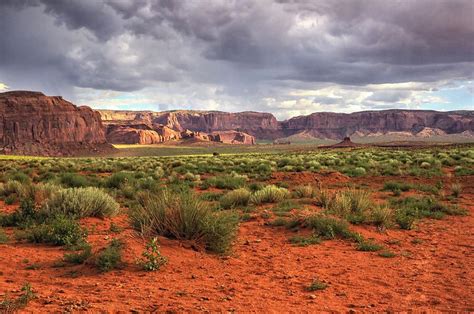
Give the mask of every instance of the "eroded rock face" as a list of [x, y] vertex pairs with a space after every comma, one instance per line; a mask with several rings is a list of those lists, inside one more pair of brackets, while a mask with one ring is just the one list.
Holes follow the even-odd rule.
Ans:
[[461, 134], [474, 131], [474, 111], [464, 111], [442, 112], [424, 110], [391, 110], [358, 112], [350, 114], [321, 112], [305, 116], [301, 116], [278, 122], [272, 114], [253, 112], [229, 113], [214, 111], [179, 111], [157, 112], [108, 111], [100, 111], [105, 123], [128, 123], [147, 122], [161, 124], [178, 131], [182, 132], [187, 129], [200, 132], [209, 133], [220, 131], [232, 131], [243, 132], [261, 139], [274, 139], [297, 136], [332, 139], [339, 139], [349, 136], [374, 136], [388, 134], [405, 134], [410, 137], [425, 134]]
[[184, 110], [180, 111], [155, 112], [145, 111], [122, 111], [100, 110], [99, 111], [105, 124], [119, 124], [142, 123], [147, 123], [164, 125], [174, 130], [182, 132], [188, 130], [204, 133], [211, 133], [217, 131], [228, 131], [232, 130], [245, 133], [262, 138], [266, 138], [278, 135], [279, 124], [275, 117], [269, 113], [247, 112], [235, 113], [231, 113], [215, 111], [188, 111]]
[[92, 153], [112, 149], [111, 145], [107, 144], [103, 125], [99, 114], [88, 107], [78, 107], [58, 96], [50, 97], [38, 92], [20, 91], [0, 93], [0, 152], [2, 153], [55, 156], [66, 156], [84, 153]]
[[236, 131], [215, 131], [217, 132], [212, 132], [209, 136], [212, 141], [223, 143], [232, 144], [239, 144], [254, 145], [255, 143], [255, 137], [245, 133]]
[[472, 111], [456, 112], [443, 112], [416, 110], [385, 110], [383, 111], [373, 111], [359, 112], [350, 114], [334, 113], [314, 113], [310, 115], [297, 117], [282, 122], [281, 126], [285, 133], [289, 135], [305, 131], [309, 131], [313, 137], [321, 138], [338, 139], [353, 135], [358, 135], [369, 136], [372, 134], [385, 134], [393, 132], [405, 132], [409, 134], [415, 135], [426, 128], [431, 129], [437, 129], [439, 133], [455, 134], [474, 129], [474, 114]]

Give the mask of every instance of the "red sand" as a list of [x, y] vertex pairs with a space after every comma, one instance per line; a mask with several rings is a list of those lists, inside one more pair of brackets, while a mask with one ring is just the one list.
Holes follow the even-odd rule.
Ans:
[[[135, 264], [146, 243], [129, 226], [125, 215], [110, 220], [86, 219], [81, 222], [91, 230], [89, 240], [96, 251], [102, 248], [115, 234], [109, 232], [111, 220], [126, 229], [118, 235], [126, 242], [125, 263], [123, 269], [101, 274], [92, 265], [70, 266], [55, 268], [54, 264], [61, 260], [65, 251], [61, 248], [15, 242], [13, 234], [9, 243], [0, 245], [0, 300], [6, 293], [13, 297], [20, 294], [19, 287], [29, 281], [39, 297], [29, 303], [26, 310], [36, 312], [71, 311], [175, 311], [304, 312], [327, 311], [406, 311], [411, 310], [474, 311], [474, 177], [463, 177], [464, 190], [459, 204], [470, 210], [471, 215], [463, 217], [448, 217], [442, 220], [422, 220], [417, 230], [405, 231], [394, 229], [381, 234], [372, 227], [353, 227], [358, 231], [384, 245], [398, 255], [394, 258], [383, 258], [374, 253], [356, 251], [353, 244], [346, 241], [334, 240], [306, 247], [293, 247], [287, 240], [293, 233], [283, 228], [265, 226], [259, 212], [255, 213], [255, 219], [241, 224], [231, 257], [220, 257], [191, 249], [191, 244], [160, 238], [161, 253], [169, 258], [169, 263], [157, 272], [144, 272]], [[330, 284], [326, 290], [309, 292], [304, 289], [315, 278]], [[378, 189], [386, 178], [363, 178], [352, 181]], [[385, 198], [388, 193], [380, 192], [376, 197]], [[33, 264], [39, 269], [27, 270], [27, 266]], [[321, 182], [327, 185], [338, 182], [326, 182], [322, 175]], [[420, 239], [422, 243], [414, 244], [413, 239]]]

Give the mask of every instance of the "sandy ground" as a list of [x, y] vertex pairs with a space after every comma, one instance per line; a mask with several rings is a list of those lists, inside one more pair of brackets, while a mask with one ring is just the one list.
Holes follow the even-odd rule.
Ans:
[[[90, 265], [56, 267], [65, 252], [62, 248], [20, 243], [15, 240], [12, 229], [5, 229], [12, 239], [6, 244], [0, 244], [0, 300], [7, 294], [12, 297], [18, 296], [23, 283], [30, 282], [38, 297], [24, 310], [36, 312], [71, 311], [161, 311], [262, 312], [369, 311], [406, 311], [411, 310], [474, 311], [474, 177], [463, 177], [464, 190], [459, 204], [470, 210], [470, 216], [448, 217], [442, 220], [422, 220], [416, 230], [405, 231], [394, 229], [381, 233], [371, 226], [353, 228], [368, 238], [373, 238], [397, 254], [395, 258], [383, 258], [374, 253], [357, 251], [352, 243], [340, 240], [333, 240], [306, 247], [293, 247], [287, 239], [295, 233], [280, 227], [265, 226], [266, 220], [257, 212], [252, 220], [241, 223], [238, 236], [231, 255], [226, 258], [192, 250], [191, 244], [160, 238], [161, 253], [169, 258], [169, 263], [157, 272], [143, 272], [136, 264], [146, 242], [128, 226], [126, 215], [104, 220], [87, 218], [81, 222], [91, 231], [88, 240], [97, 251], [113, 237], [121, 237], [126, 243], [124, 257], [125, 263], [121, 269], [103, 274]], [[301, 183], [318, 180], [323, 184], [336, 186], [340, 180], [370, 187], [375, 190], [380, 189], [386, 177], [351, 179], [330, 175], [316, 177], [306, 174], [285, 178], [276, 173], [275, 179]], [[328, 283], [328, 289], [310, 292], [305, 289], [315, 279]], [[118, 235], [109, 232], [109, 228], [112, 221], [126, 229]], [[389, 193], [377, 192], [375, 198], [386, 199]], [[11, 211], [12, 207], [0, 203], [0, 211]], [[443, 178], [448, 183], [454, 178]], [[405, 178], [405, 180], [421, 180], [414, 178]], [[424, 182], [440, 180], [435, 178]]]

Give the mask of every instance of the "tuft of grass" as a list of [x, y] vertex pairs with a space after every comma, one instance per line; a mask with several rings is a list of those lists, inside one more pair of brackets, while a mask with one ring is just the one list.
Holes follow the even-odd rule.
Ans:
[[153, 235], [159, 235], [180, 240], [192, 240], [201, 245], [211, 252], [224, 253], [228, 251], [235, 236], [239, 220], [239, 216], [236, 212], [230, 211], [214, 212], [202, 201], [193, 194], [182, 192], [174, 193], [169, 190], [164, 190], [154, 196], [148, 193], [142, 194], [139, 197], [140, 206], [135, 207], [130, 213], [133, 226], [144, 234]]
[[234, 176], [230, 175], [227, 175], [223, 176], [218, 176], [209, 178], [204, 181], [201, 187], [204, 189], [208, 188], [210, 186], [220, 189], [224, 189], [233, 190], [237, 189], [245, 185], [247, 178], [243, 176], [236, 175]]
[[96, 260], [96, 265], [101, 272], [106, 272], [110, 271], [119, 267], [122, 262], [122, 256], [123, 242], [118, 239], [113, 239], [106, 248], [99, 253]]
[[240, 188], [227, 193], [221, 197], [220, 201], [220, 205], [225, 209], [233, 208], [241, 206], [247, 206], [250, 200], [251, 194], [248, 190], [244, 188]]
[[380, 252], [377, 254], [381, 257], [388, 258], [393, 258], [397, 255], [396, 254], [388, 250], [384, 250]]
[[294, 245], [295, 246], [301, 247], [305, 247], [310, 245], [317, 244], [321, 243], [321, 239], [313, 235], [309, 236], [294, 236], [289, 239], [290, 243]]
[[85, 242], [84, 243], [80, 245], [77, 248], [79, 252], [69, 253], [65, 254], [63, 258], [65, 262], [73, 264], [82, 264], [86, 262], [92, 255], [92, 249], [91, 245]]
[[0, 228], [0, 244], [4, 244], [8, 242], [9, 240], [9, 239], [7, 235], [4, 231], [4, 230]]
[[306, 290], [309, 291], [314, 291], [325, 290], [328, 286], [329, 285], [325, 283], [316, 279], [314, 279], [307, 287], [306, 285]]
[[47, 216], [62, 214], [77, 218], [90, 217], [108, 217], [116, 215], [119, 211], [120, 206], [112, 197], [100, 189], [92, 187], [85, 188], [61, 189], [47, 202], [42, 210]]
[[310, 185], [302, 185], [295, 187], [293, 191], [293, 195], [297, 198], [312, 198], [316, 196], [316, 192], [314, 188]]
[[346, 221], [338, 219], [328, 216], [320, 214], [316, 214], [307, 218], [306, 222], [308, 226], [312, 228], [314, 232], [315, 236], [320, 237], [324, 239], [331, 239], [340, 238], [345, 239], [360, 240], [360, 235], [354, 232], [349, 229], [349, 225]]
[[380, 251], [384, 247], [372, 241], [368, 240], [360, 240], [357, 246], [357, 250], [361, 251], [370, 252]]
[[0, 312], [5, 313], [14, 313], [26, 307], [30, 301], [36, 297], [36, 295], [32, 288], [30, 283], [26, 282], [21, 289], [22, 294], [16, 299], [12, 299], [7, 296], [0, 302]]
[[455, 183], [451, 185], [451, 195], [456, 198], [460, 197], [462, 190], [462, 185], [459, 183]]
[[289, 197], [290, 193], [286, 188], [281, 188], [274, 185], [269, 185], [258, 191], [254, 192], [250, 198], [250, 203], [255, 204], [253, 205], [258, 205], [266, 203], [276, 203], [284, 200]]
[[63, 186], [71, 188], [85, 187], [89, 185], [87, 178], [81, 175], [74, 173], [64, 173], [60, 178], [60, 182]]

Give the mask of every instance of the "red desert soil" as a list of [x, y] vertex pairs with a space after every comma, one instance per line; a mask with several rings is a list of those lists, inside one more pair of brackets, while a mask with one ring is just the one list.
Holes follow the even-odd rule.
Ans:
[[[442, 220], [422, 220], [416, 230], [406, 231], [394, 229], [379, 234], [373, 227], [354, 227], [366, 237], [375, 239], [397, 254], [396, 258], [383, 258], [374, 253], [356, 251], [353, 244], [346, 241], [334, 240], [307, 247], [293, 247], [287, 240], [293, 233], [280, 227], [269, 227], [257, 212], [254, 219], [241, 225], [231, 257], [220, 257], [192, 250], [188, 244], [166, 239], [160, 239], [161, 252], [169, 259], [169, 263], [157, 272], [143, 272], [134, 263], [143, 250], [145, 241], [130, 229], [125, 215], [106, 220], [86, 219], [81, 222], [91, 230], [89, 240], [96, 250], [102, 248], [115, 234], [109, 232], [111, 221], [126, 228], [119, 236], [125, 240], [125, 265], [119, 270], [101, 274], [90, 265], [54, 267], [66, 251], [60, 248], [15, 242], [11, 229], [7, 229], [11, 239], [9, 243], [0, 245], [0, 300], [7, 294], [13, 297], [20, 294], [19, 288], [26, 282], [30, 282], [38, 297], [29, 304], [25, 311], [41, 312], [78, 311], [165, 311], [307, 312], [324, 311], [406, 311], [411, 310], [474, 311], [474, 177], [463, 177], [464, 190], [459, 204], [470, 210], [470, 216], [448, 217]], [[357, 184], [367, 184], [376, 191], [387, 178], [364, 178], [351, 181]], [[326, 290], [309, 292], [304, 289], [315, 278], [330, 284]], [[322, 183], [328, 185], [335, 182], [326, 182], [324, 176], [319, 176]], [[386, 197], [389, 193], [379, 192], [376, 197]], [[27, 270], [27, 265], [35, 265], [34, 270]], [[445, 178], [446, 186], [451, 179]]]

